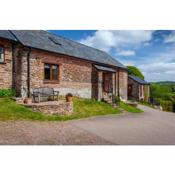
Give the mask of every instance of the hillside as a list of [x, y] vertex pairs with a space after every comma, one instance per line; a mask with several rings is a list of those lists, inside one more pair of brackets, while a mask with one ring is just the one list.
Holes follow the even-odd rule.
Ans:
[[156, 102], [160, 103], [164, 110], [166, 111], [170, 111], [175, 112], [175, 82], [171, 81], [163, 81], [161, 82], [151, 83], [150, 90], [150, 94], [151, 98], [155, 100]]
[[158, 82], [151, 82], [151, 84], [156, 84], [169, 85], [175, 85], [175, 81], [160, 81]]

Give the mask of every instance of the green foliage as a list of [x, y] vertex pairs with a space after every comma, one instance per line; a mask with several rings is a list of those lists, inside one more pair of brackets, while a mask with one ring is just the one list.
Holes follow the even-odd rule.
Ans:
[[169, 100], [169, 96], [171, 96], [170, 94], [172, 93], [172, 89], [171, 85], [168, 85], [164, 84], [166, 85], [156, 83], [152, 83], [150, 87], [150, 96], [156, 98], [160, 98], [165, 100]]
[[120, 102], [121, 101], [119, 96], [115, 96], [114, 99], [114, 103], [116, 103], [118, 105]]
[[96, 100], [86, 99], [74, 98], [73, 102], [74, 106], [74, 112], [72, 115], [68, 116], [67, 115], [61, 116], [51, 115], [53, 116], [47, 116], [39, 112], [34, 112], [30, 109], [18, 104], [12, 100], [8, 98], [0, 98], [0, 120], [29, 120], [50, 121], [63, 121], [75, 119], [86, 118], [86, 117], [111, 114], [118, 114], [122, 113], [121, 108], [129, 112], [136, 113], [142, 112], [140, 109], [130, 106], [122, 102], [120, 104], [120, 108], [114, 108], [110, 105], [106, 103], [102, 102], [94, 101]]
[[72, 93], [68, 93], [67, 92], [66, 97], [73, 97], [73, 94]]
[[163, 109], [163, 110], [168, 111], [175, 112], [175, 93], [174, 91], [175, 83], [171, 83], [165, 82], [167, 83], [160, 82], [158, 83], [152, 83], [150, 87], [150, 96], [154, 98], [156, 101], [160, 103]]
[[173, 112], [173, 102], [169, 100], [162, 100], [161, 98], [157, 98], [156, 101], [159, 102], [162, 107], [164, 111], [169, 111]]
[[175, 92], [175, 85], [172, 85], [171, 88], [172, 88], [172, 92]]
[[129, 70], [129, 75], [137, 76], [138, 77], [144, 80], [144, 77], [140, 70], [134, 66], [127, 66], [127, 67]]
[[15, 95], [15, 91], [11, 89], [0, 89], [0, 97], [11, 97]]

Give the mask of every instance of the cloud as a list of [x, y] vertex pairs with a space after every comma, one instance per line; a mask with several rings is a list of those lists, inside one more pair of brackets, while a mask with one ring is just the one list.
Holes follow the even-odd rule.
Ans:
[[170, 35], [166, 36], [165, 35], [164, 42], [167, 43], [171, 43], [175, 42], [175, 31], [173, 31]]
[[[112, 53], [115, 51], [115, 55], [117, 56], [117, 60], [126, 65], [133, 65], [139, 68], [143, 73], [147, 81], [165, 81], [169, 80], [171, 81], [175, 81], [175, 50], [172, 45], [171, 48], [165, 49], [161, 49], [158, 51], [154, 49], [155, 40], [159, 38], [154, 38], [153, 34], [154, 31], [145, 31], [141, 30], [137, 31], [133, 30], [128, 31], [124, 30], [120, 30], [115, 31], [111, 30], [107, 30], [105, 31], [96, 31], [93, 35], [83, 38], [80, 42], [87, 45]], [[164, 37], [164, 46], [166, 46], [166, 43], [175, 42], [175, 31], [169, 35]], [[136, 55], [137, 48], [141, 54], [146, 56], [141, 56], [137, 57], [137, 56], [129, 58], [131, 56]], [[150, 46], [154, 48], [145, 53], [146, 46]], [[154, 43], [153, 44], [153, 39], [154, 39]]]
[[139, 57], [139, 59], [131, 59], [123, 58], [125, 57], [119, 59], [124, 65], [129, 66], [127, 65], [132, 65], [138, 67], [144, 75], [146, 80], [150, 82], [163, 81], [175, 81], [175, 51], [172, 46], [169, 50], [156, 53], [151, 53], [148, 55], [144, 57]]
[[96, 31], [92, 36], [87, 36], [87, 37], [80, 40], [80, 42], [86, 45], [94, 47], [108, 52], [109, 51], [114, 48], [115, 49], [122, 48], [129, 45], [137, 45], [143, 43], [141, 42], [146, 42], [151, 40], [153, 31], [145, 30], [98, 30], [100, 31]]
[[145, 57], [140, 60], [142, 61], [135, 61], [134, 64], [136, 66], [143, 72], [145, 76], [148, 81], [167, 81], [167, 80], [171, 81], [175, 81], [175, 52], [174, 50], [170, 50], [172, 51], [162, 53], [154, 54], [151, 56]]
[[121, 51], [117, 53], [117, 55], [126, 56], [134, 56], [135, 55], [135, 51], [129, 50], [121, 50]]
[[147, 42], [143, 43], [143, 46], [150, 46], [152, 44], [150, 42]]

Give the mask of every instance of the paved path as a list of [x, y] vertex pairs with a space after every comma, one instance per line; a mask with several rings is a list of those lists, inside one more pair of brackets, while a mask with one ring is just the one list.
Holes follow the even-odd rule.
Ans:
[[126, 145], [158, 145], [156, 144], [166, 145], [175, 144], [175, 113], [169, 113], [156, 110], [143, 106], [139, 107], [145, 111], [143, 114], [135, 114], [115, 115], [99, 117], [94, 117], [86, 119], [70, 121], [66, 122], [53, 122], [19, 121], [8, 121], [0, 122], [0, 144], [3, 145], [109, 145], [113, 144]]
[[127, 114], [123, 116], [114, 116], [102, 117], [92, 118], [84, 120], [74, 121], [71, 123], [75, 126], [85, 130], [115, 144], [124, 145], [171, 145], [175, 144], [175, 113], [164, 112], [140, 105], [140, 108], [145, 111], [143, 114]]

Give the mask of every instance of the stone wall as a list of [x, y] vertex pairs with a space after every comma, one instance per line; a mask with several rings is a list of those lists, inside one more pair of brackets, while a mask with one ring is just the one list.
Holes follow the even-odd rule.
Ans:
[[[148, 102], [149, 101], [150, 93], [150, 89], [149, 85], [141, 85], [135, 81], [130, 78], [128, 78], [128, 85], [132, 85], [132, 97], [130, 98], [135, 98], [137, 100], [143, 100]], [[142, 94], [141, 92], [142, 89]]]
[[139, 100], [139, 84], [130, 78], [128, 78], [128, 85], [132, 85], [132, 96], [129, 98], [135, 98], [133, 99]]
[[50, 115], [71, 115], [73, 112], [73, 104], [72, 102], [58, 101], [60, 102], [55, 101], [52, 101], [48, 102], [38, 103], [27, 105], [23, 105], [30, 108], [34, 111], [42, 112], [43, 114]]
[[27, 70], [28, 72], [27, 66], [28, 62], [27, 64], [27, 56], [29, 52], [29, 49], [25, 49], [20, 47], [21, 46], [16, 46], [14, 52], [14, 57], [15, 55], [14, 62], [15, 68], [13, 74], [14, 80], [15, 78], [14, 82], [17, 96], [19, 96], [26, 97], [28, 93], [27, 83], [28, 81], [28, 75]]
[[[64, 95], [67, 93], [72, 93], [73, 95], [85, 98], [91, 98], [92, 94], [91, 90], [92, 86], [91, 81], [92, 68], [92, 64], [86, 61], [83, 61], [72, 57], [51, 53], [34, 50], [34, 51], [31, 52], [30, 61], [30, 80], [31, 90], [33, 89], [31, 88], [44, 87], [52, 87], [60, 91], [60, 95]], [[59, 67], [59, 80], [57, 81], [45, 81], [44, 78], [44, 63], [57, 64]]]
[[98, 79], [99, 81], [98, 76], [98, 71], [93, 65], [92, 70], [92, 98], [96, 99], [97, 101], [98, 99], [98, 86], [99, 88], [98, 83]]
[[149, 101], [150, 93], [150, 85], [144, 85], [144, 101], [148, 102]]
[[98, 71], [98, 101], [101, 101], [103, 97], [103, 93], [102, 95], [103, 91], [103, 88], [102, 90], [103, 87], [102, 88], [103, 79], [103, 72], [102, 71]]
[[2, 40], [0, 40], [0, 45], [2, 45], [4, 47], [5, 51], [5, 61], [4, 63], [0, 63], [0, 88], [12, 88], [12, 44], [9, 42]]
[[[121, 69], [119, 69], [119, 91], [120, 96], [123, 101], [127, 101], [128, 97], [128, 74], [127, 70]], [[117, 78], [118, 76], [118, 75], [116, 76]]]
[[[94, 71], [92, 67], [92, 63], [87, 61], [69, 56], [65, 56], [60, 54], [56, 54], [44, 51], [40, 51], [33, 48], [30, 57], [30, 85], [31, 89], [39, 87], [52, 87], [60, 91], [60, 95], [64, 95], [67, 93], [73, 93], [73, 95], [85, 98], [89, 98], [102, 99], [102, 72]], [[0, 44], [5, 45], [5, 64], [0, 64], [0, 88], [12, 88], [12, 78], [13, 80], [13, 84], [19, 96], [26, 97], [27, 95], [27, 56], [29, 49], [22, 48], [19, 43], [16, 47], [14, 55], [15, 55], [14, 64], [12, 64], [12, 43], [0, 39]], [[59, 81], [44, 81], [44, 63], [56, 64], [59, 65]], [[120, 78], [119, 83], [120, 81], [120, 95], [123, 100], [127, 100], [127, 72], [120, 69], [120, 75], [119, 73]], [[113, 74], [112, 80], [114, 85], [115, 80], [115, 76]], [[12, 65], [15, 67], [12, 73]], [[117, 83], [117, 77], [116, 80]]]

